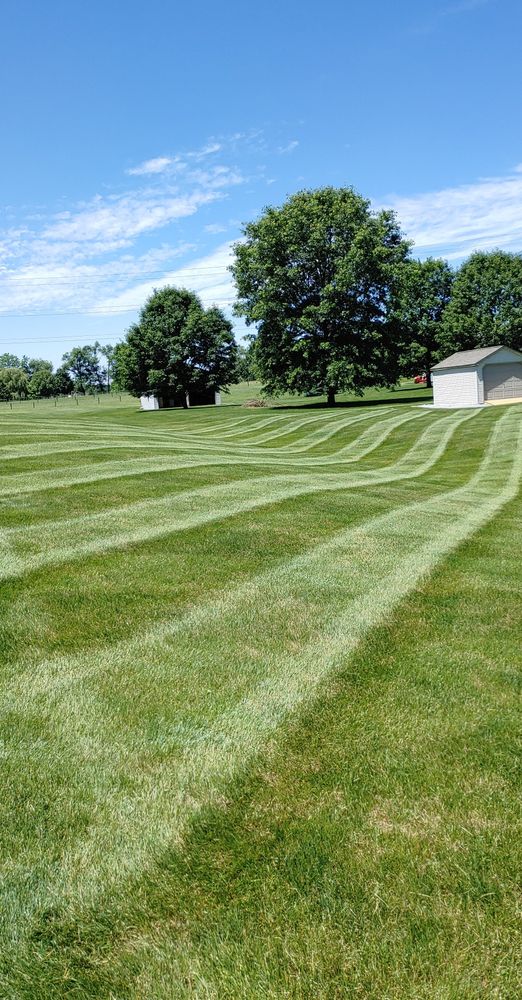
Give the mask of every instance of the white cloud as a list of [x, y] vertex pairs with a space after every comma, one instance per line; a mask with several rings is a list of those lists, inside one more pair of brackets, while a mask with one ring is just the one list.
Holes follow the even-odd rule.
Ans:
[[219, 152], [223, 148], [221, 144], [217, 142], [210, 142], [200, 150], [192, 153], [189, 153], [188, 156], [199, 160], [213, 154]]
[[127, 175], [137, 176], [161, 174], [173, 163], [173, 159], [169, 157], [164, 156], [150, 159], [134, 167], [126, 169]]
[[386, 205], [396, 210], [403, 229], [407, 236], [414, 240], [416, 249], [424, 255], [431, 254], [443, 255], [450, 259], [459, 259], [476, 250], [498, 248], [522, 251], [522, 174], [518, 166], [514, 171], [506, 176], [481, 179], [474, 183], [408, 197], [393, 196], [386, 200]]
[[299, 142], [296, 140], [290, 140], [286, 145], [278, 147], [277, 152], [280, 154], [287, 154], [293, 151], [299, 146]]
[[204, 227], [204, 231], [210, 234], [217, 234], [225, 232], [227, 227], [220, 224], [214, 223], [216, 224], [209, 224]]
[[[220, 196], [213, 190], [205, 189], [204, 178], [199, 178], [199, 189], [187, 194], [172, 194], [170, 189], [141, 190], [118, 196], [103, 197], [97, 196], [89, 203], [75, 212], [61, 213], [60, 217], [43, 231], [42, 238], [46, 240], [77, 241], [84, 243], [95, 240], [129, 240], [148, 230], [155, 230], [175, 220], [194, 214], [198, 208]], [[221, 181], [226, 184], [226, 177]]]
[[0, 272], [1, 312], [32, 312], [37, 309], [60, 310], [97, 310], [106, 297], [124, 289], [146, 275], [154, 276], [155, 282], [160, 281], [165, 269], [171, 266], [173, 259], [194, 251], [194, 245], [184, 243], [175, 247], [163, 246], [136, 256], [129, 254], [122, 255], [110, 261], [87, 264], [75, 261], [31, 263], [21, 266], [14, 272]]
[[127, 312], [141, 306], [156, 287], [168, 285], [187, 288], [197, 293], [201, 298], [205, 306], [215, 304], [229, 311], [235, 298], [235, 290], [231, 274], [228, 270], [233, 258], [232, 243], [227, 242], [216, 249], [213, 253], [194, 260], [180, 268], [165, 271], [160, 278], [139, 283], [119, 294], [111, 297], [100, 303], [100, 310]]
[[186, 165], [186, 161], [200, 161], [222, 150], [223, 147], [221, 143], [215, 141], [211, 141], [198, 150], [187, 152], [184, 157], [180, 156], [160, 156], [149, 159], [133, 167], [129, 168], [125, 171], [127, 175], [134, 176], [140, 176], [159, 175], [164, 173], [172, 168], [183, 169]]
[[[116, 193], [97, 195], [89, 200], [53, 214], [27, 212], [24, 219], [0, 233], [0, 313], [65, 309], [84, 310], [99, 309], [104, 303], [121, 294], [151, 271], [159, 272], [153, 276], [155, 283], [161, 283], [166, 268], [171, 267], [175, 257], [192, 249], [171, 230], [174, 224], [195, 214], [203, 208], [226, 197], [227, 189], [244, 181], [237, 168], [223, 163], [205, 164], [205, 158], [216, 154], [222, 146], [213, 140], [201, 149], [184, 157], [165, 157], [147, 161], [138, 168], [133, 168], [135, 174], [157, 173], [149, 183]], [[170, 227], [167, 246], [147, 249], [155, 234]], [[226, 228], [217, 221], [206, 230], [210, 233], [223, 232]]]

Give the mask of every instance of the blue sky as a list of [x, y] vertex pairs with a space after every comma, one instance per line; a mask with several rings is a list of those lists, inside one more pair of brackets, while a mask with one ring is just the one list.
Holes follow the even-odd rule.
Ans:
[[521, 66], [522, 4], [517, 0], [368, 0], [364, 2], [269, 0], [255, 6], [241, 2], [185, 4], [105, 0], [79, 4], [54, 0], [4, 0], [0, 43], [2, 178], [0, 205], [0, 350], [58, 360], [73, 344], [120, 339], [154, 285], [181, 283], [229, 310], [234, 293], [226, 267], [241, 224], [298, 189], [328, 184], [354, 186], [377, 206], [394, 207], [419, 256], [442, 255], [456, 263], [474, 249], [500, 247], [522, 251], [522, 203]]

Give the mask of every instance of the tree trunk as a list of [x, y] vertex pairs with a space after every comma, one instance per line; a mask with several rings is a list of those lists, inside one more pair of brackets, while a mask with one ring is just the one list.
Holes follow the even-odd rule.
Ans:
[[327, 405], [330, 407], [336, 405], [335, 394], [336, 389], [332, 387], [328, 387], [327, 392]]
[[432, 388], [431, 368], [433, 361], [431, 354], [432, 353], [428, 353], [426, 359], [426, 388]]

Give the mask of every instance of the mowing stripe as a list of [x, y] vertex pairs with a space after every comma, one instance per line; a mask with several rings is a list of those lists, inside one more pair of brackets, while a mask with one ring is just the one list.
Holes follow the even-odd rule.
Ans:
[[[133, 435], [120, 433], [108, 436], [97, 436], [96, 441], [92, 443], [92, 433], [83, 432], [88, 443], [78, 441], [77, 437], [63, 441], [37, 441], [10, 447], [4, 445], [0, 450], [0, 462], [24, 458], [38, 458], [55, 454], [70, 453], [109, 449], [161, 449], [165, 450], [184, 448], [188, 450], [200, 449], [215, 451], [216, 447], [205, 438], [195, 434], [156, 435], [152, 437], [148, 434]], [[292, 453], [308, 450], [312, 445], [327, 439], [338, 431], [356, 424], [360, 421], [369, 419], [373, 414], [365, 414], [349, 421], [344, 420], [325, 432], [323, 428], [306, 436], [305, 440], [311, 439], [310, 443], [291, 449]], [[222, 442], [229, 439], [229, 435], [221, 434], [216, 440], [216, 445], [221, 446]], [[237, 447], [250, 447], [241, 441]], [[413, 419], [414, 414], [402, 419], [399, 423], [407, 419]], [[280, 437], [284, 431], [278, 431]], [[286, 427], [283, 434], [288, 432]], [[261, 456], [266, 453], [263, 449]], [[106, 429], [105, 435], [109, 433]]]
[[[179, 621], [150, 630], [132, 641], [112, 647], [96, 656], [57, 657], [15, 675], [4, 696], [5, 710], [44, 713], [55, 726], [56, 746], [22, 746], [23, 758], [31, 757], [31, 766], [46, 768], [46, 754], [69, 753], [76, 762], [79, 781], [88, 784], [97, 802], [89, 828], [76, 841], [65, 843], [62, 858], [51, 858], [35, 901], [34, 884], [22, 858], [5, 873], [11, 891], [3, 917], [23, 934], [33, 907], [64, 907], [72, 920], [107, 891], [116, 897], [126, 878], [152, 865], [159, 852], [180, 837], [188, 820], [204, 804], [215, 802], [227, 784], [288, 714], [311, 699], [325, 676], [345, 661], [370, 629], [387, 618], [397, 605], [449, 553], [487, 522], [519, 491], [522, 472], [522, 428], [519, 414], [507, 412], [496, 422], [480, 467], [466, 485], [371, 519], [361, 526], [343, 531], [327, 542], [182, 617]], [[112, 738], [117, 722], [111, 690], [131, 703], [142, 690], [144, 702], [135, 705], [135, 726], [123, 751]], [[283, 654], [274, 643], [274, 628], [282, 628], [291, 607], [301, 610]], [[161, 690], [162, 714], [149, 702]]]
[[[11, 474], [0, 490], [0, 496], [37, 492], [85, 483], [143, 474], [187, 468], [204, 465], [237, 465], [239, 454], [241, 463], [259, 465], [259, 458], [262, 453], [248, 452], [243, 454], [235, 447], [232, 454], [215, 452], [205, 453], [196, 456], [179, 454], [174, 457], [166, 456], [158, 456], [154, 459], [112, 460], [101, 462], [87, 468], [83, 466], [74, 466], [59, 470], [39, 470], [37, 479], [34, 472], [26, 472]], [[337, 460], [335, 455], [313, 458], [300, 456], [294, 460], [290, 457], [270, 455], [266, 462], [271, 468], [277, 466], [302, 468], [306, 466], [317, 468], [335, 464], [341, 466], [363, 456], [357, 454], [343, 461]], [[468, 419], [475, 414], [481, 412], [473, 410], [465, 414], [463, 419]], [[442, 417], [433, 423], [435, 427], [446, 418]]]
[[[340, 490], [355, 489], [413, 478], [426, 472], [442, 457], [457, 428], [475, 415], [477, 410], [446, 416], [428, 427], [408, 452], [394, 464], [375, 471], [332, 474], [328, 473], [301, 476], [277, 475], [235, 481], [120, 506], [95, 514], [57, 521], [41, 522], [33, 527], [10, 528], [0, 533], [0, 580], [19, 576], [38, 568], [88, 556], [113, 548], [120, 548], [217, 521], [305, 494]], [[368, 446], [360, 454], [366, 454], [374, 448]]]

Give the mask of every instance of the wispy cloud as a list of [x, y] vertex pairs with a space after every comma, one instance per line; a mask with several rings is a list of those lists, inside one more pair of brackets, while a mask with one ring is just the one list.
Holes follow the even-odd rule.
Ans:
[[222, 150], [222, 144], [214, 141], [210, 142], [200, 150], [187, 154], [188, 158], [192, 157], [199, 160], [206, 157], [216, 153]]
[[443, 16], [447, 16], [456, 15], [472, 11], [478, 8], [483, 7], [491, 3], [491, 0], [460, 0], [460, 2], [453, 3], [442, 9], [441, 14]]
[[475, 12], [490, 5], [497, 0], [458, 0], [445, 6], [440, 6], [438, 10], [431, 11], [429, 16], [422, 20], [414, 23], [411, 30], [415, 33], [425, 34], [433, 31], [444, 23], [448, 19]]
[[157, 157], [147, 160], [140, 164], [134, 167], [128, 168], [126, 172], [128, 175], [135, 176], [154, 175], [163, 173], [173, 162], [172, 158], [164, 156]]
[[210, 254], [193, 260], [179, 268], [165, 271], [160, 281], [152, 279], [136, 284], [118, 295], [112, 296], [100, 303], [100, 308], [111, 312], [116, 311], [127, 312], [142, 304], [158, 284], [189, 288], [199, 294], [205, 306], [216, 304], [229, 310], [234, 300], [235, 290], [228, 268], [232, 260], [232, 243], [228, 242], [223, 244]]
[[476, 250], [500, 247], [510, 250], [522, 251], [522, 165], [507, 175], [481, 179], [473, 183], [407, 197], [392, 196], [387, 201], [387, 205], [395, 209], [405, 233], [414, 240], [416, 250], [424, 254], [437, 254], [457, 260]]
[[193, 162], [199, 162], [219, 152], [223, 149], [222, 143], [215, 141], [210, 141], [200, 149], [188, 151], [182, 155], [170, 156], [164, 155], [149, 159], [135, 166], [131, 167], [126, 170], [126, 174], [130, 176], [150, 176], [163, 174], [172, 171], [178, 173], [184, 169]]
[[[153, 272], [156, 284], [172, 270], [173, 261], [182, 254], [193, 253], [195, 246], [180, 238], [177, 223], [226, 198], [229, 189], [242, 183], [244, 179], [237, 167], [207, 159], [220, 153], [222, 144], [212, 140], [200, 149], [178, 156], [151, 159], [126, 173], [133, 179], [147, 176], [147, 182], [108, 194], [98, 194], [89, 200], [54, 213], [28, 211], [19, 224], [0, 231], [0, 313], [63, 309], [96, 310], [128, 288], [132, 291], [138, 281]], [[157, 247], [150, 247], [150, 242], [161, 235], [164, 241]], [[224, 228], [216, 222], [207, 232], [221, 232]]]
[[285, 145], [278, 147], [277, 152], [280, 154], [288, 154], [294, 151], [299, 145], [299, 140], [291, 140]]
[[88, 245], [94, 241], [99, 245], [106, 240], [111, 247], [123, 240], [127, 245], [137, 236], [149, 230], [156, 230], [178, 219], [194, 214], [202, 205], [214, 200], [218, 196], [215, 190], [201, 188], [188, 194], [174, 194], [167, 190], [138, 191], [119, 196], [106, 198], [98, 196], [77, 211], [62, 213], [59, 219], [43, 230], [41, 238], [48, 241], [67, 241], [82, 244], [88, 251], [93, 249]]
[[177, 247], [167, 246], [157, 248], [138, 255], [126, 254], [105, 262], [81, 263], [73, 260], [56, 262], [27, 263], [11, 271], [0, 272], [1, 312], [29, 312], [49, 310], [98, 311], [104, 299], [137, 282], [146, 274], [158, 276], [154, 279], [159, 281], [165, 269], [171, 268], [173, 259], [194, 251], [194, 245], [180, 243]]

